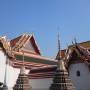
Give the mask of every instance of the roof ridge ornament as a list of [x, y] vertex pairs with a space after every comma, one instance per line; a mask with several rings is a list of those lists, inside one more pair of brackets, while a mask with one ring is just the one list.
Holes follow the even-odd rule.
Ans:
[[77, 45], [77, 43], [78, 45], [77, 40], [75, 36], [74, 41], [75, 45]]
[[76, 37], [75, 37], [72, 42], [72, 46], [76, 47], [78, 45]]

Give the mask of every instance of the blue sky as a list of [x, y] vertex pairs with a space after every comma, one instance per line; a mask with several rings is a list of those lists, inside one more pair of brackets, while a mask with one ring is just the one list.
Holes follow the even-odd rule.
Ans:
[[76, 37], [77, 38], [77, 42], [87, 41], [90, 40], [90, 0], [0, 0], [0, 35], [7, 35], [8, 38], [11, 39], [23, 33], [34, 33], [39, 47], [40, 47], [42, 54], [42, 55], [50, 57], [55, 57], [56, 54], [58, 49], [57, 44], [57, 36], [58, 30], [57, 28], [59, 27], [60, 36], [61, 40], [61, 49], [66, 48], [67, 44], [71, 44], [72, 40]]

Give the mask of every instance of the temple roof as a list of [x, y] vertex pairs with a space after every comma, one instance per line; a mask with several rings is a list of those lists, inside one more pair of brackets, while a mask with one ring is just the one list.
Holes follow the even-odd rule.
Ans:
[[[4, 51], [4, 53], [8, 55], [10, 57], [12, 57], [12, 59], [10, 59], [10, 65], [11, 65], [16, 68], [20, 68], [21, 66], [22, 64], [23, 66], [23, 52], [24, 54], [25, 67], [29, 69], [31, 68], [38, 67], [42, 67], [47, 66], [56, 65], [56, 62], [58, 62], [53, 59], [45, 57], [40, 55], [40, 51], [37, 45], [33, 35], [32, 34], [28, 35], [29, 34], [25, 34], [23, 35], [22, 35], [10, 41], [9, 42], [5, 36], [1, 37], [0, 38], [0, 44], [1, 48], [0, 49]], [[29, 47], [28, 49], [27, 45], [28, 47], [30, 43], [31, 47], [31, 48]], [[27, 52], [27, 50], [29, 51], [31, 52]], [[35, 49], [35, 54], [34, 52]], [[32, 48], [34, 49], [31, 49]]]
[[85, 48], [80, 45], [76, 45], [74, 46], [70, 49], [68, 51], [65, 57], [65, 61], [69, 64], [74, 63], [79, 63], [83, 62], [87, 64], [88, 65], [90, 65], [90, 51], [86, 48]]
[[[50, 66], [48, 65], [52, 66], [50, 65], [56, 65], [57, 61], [53, 60], [55, 59], [48, 58], [38, 55], [32, 54], [24, 53], [24, 56], [25, 64], [30, 67], [37, 67]], [[18, 66], [22, 65], [23, 61], [23, 57], [22, 52], [15, 52], [15, 54], [16, 60], [12, 61], [14, 62], [14, 66], [16, 67], [20, 67]]]
[[16, 58], [16, 60], [14, 60], [14, 62], [13, 66], [16, 67], [20, 67], [21, 64], [22, 66], [23, 57], [23, 53], [24, 51], [24, 55], [25, 63], [28, 69], [28, 67], [41, 67], [45, 66], [54, 65], [56, 64], [56, 61], [53, 59], [44, 57], [43, 55], [42, 57], [39, 49], [35, 40], [34, 35], [30, 34], [24, 34], [10, 41], [12, 48], [14, 52], [14, 54]]
[[[78, 43], [78, 46], [83, 49], [84, 48], [85, 50], [85, 47], [87, 51], [87, 49], [90, 50], [90, 41], [85, 41], [87, 42]], [[69, 48], [61, 50], [61, 57], [64, 58], [65, 57], [68, 50], [68, 49], [73, 50], [74, 46], [75, 45], [71, 45], [69, 46], [67, 47]], [[58, 58], [58, 57], [60, 54], [60, 52], [58, 52], [56, 58], [57, 60]]]

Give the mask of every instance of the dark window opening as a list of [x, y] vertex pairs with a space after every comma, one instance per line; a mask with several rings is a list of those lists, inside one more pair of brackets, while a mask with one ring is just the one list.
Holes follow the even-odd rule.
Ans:
[[80, 71], [77, 71], [76, 73], [79, 78], [80, 75]]

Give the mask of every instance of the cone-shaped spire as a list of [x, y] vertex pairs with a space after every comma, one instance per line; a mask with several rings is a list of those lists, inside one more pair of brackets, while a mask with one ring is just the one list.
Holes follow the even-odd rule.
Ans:
[[59, 61], [61, 58], [61, 50], [60, 39], [60, 34], [58, 32], [58, 51], [60, 54], [58, 58]]
[[20, 73], [16, 82], [15, 87], [14, 85], [13, 90], [31, 90], [31, 85], [30, 87], [29, 79], [25, 72], [24, 59], [24, 52], [23, 55], [23, 65], [21, 66]]
[[[68, 75], [68, 73], [65, 67], [64, 61], [60, 58], [60, 55], [58, 60], [57, 64], [58, 62], [57, 67], [53, 80], [53, 82], [50, 87], [50, 90], [74, 90], [73, 84], [72, 84], [70, 79]], [[60, 50], [60, 40], [58, 44], [59, 48], [59, 52]]]
[[58, 32], [58, 52], [60, 53], [58, 57], [57, 69], [59, 70], [61, 66], [60, 65], [61, 56], [61, 52], [60, 41], [60, 36]]
[[77, 45], [78, 44], [76, 39], [75, 37], [73, 42], [72, 40], [72, 45]]

